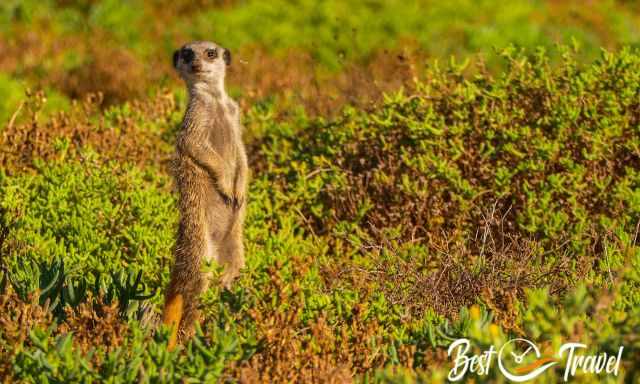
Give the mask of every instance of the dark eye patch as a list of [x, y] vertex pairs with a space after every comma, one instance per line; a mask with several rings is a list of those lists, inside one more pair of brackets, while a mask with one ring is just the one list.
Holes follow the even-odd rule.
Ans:
[[190, 63], [194, 59], [195, 55], [192, 49], [188, 48], [183, 48], [181, 51], [180, 55], [182, 58], [186, 63]]
[[176, 50], [173, 54], [173, 67], [176, 68], [177, 68], [177, 66], [180, 54], [180, 51]]
[[210, 59], [214, 59], [218, 57], [218, 53], [216, 49], [213, 49], [209, 48], [211, 49], [206, 49], [205, 52], [206, 57]]

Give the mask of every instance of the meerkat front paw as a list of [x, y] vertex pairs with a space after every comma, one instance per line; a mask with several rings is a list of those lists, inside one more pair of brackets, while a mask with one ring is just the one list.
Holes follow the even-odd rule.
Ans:
[[246, 197], [246, 178], [243, 172], [236, 176], [234, 187], [234, 209], [238, 209], [245, 203]]
[[245, 202], [245, 198], [243, 194], [240, 194], [236, 193], [233, 198], [233, 206], [235, 209], [239, 209], [244, 203]]
[[226, 180], [219, 178], [216, 184], [216, 188], [218, 192], [222, 198], [226, 205], [232, 205], [234, 198], [233, 187], [232, 183], [224, 181]]
[[234, 193], [234, 187], [226, 188], [224, 182], [217, 183], [217, 188], [218, 192], [226, 205], [231, 207], [235, 209], [239, 209], [244, 203], [245, 198], [243, 192], [236, 189]]
[[231, 207], [234, 209], [239, 209], [244, 203], [244, 199], [243, 197], [235, 196], [228, 196], [220, 192], [220, 194], [225, 204], [226, 205]]
[[218, 192], [223, 201], [225, 205], [232, 207], [235, 207], [236, 203], [236, 199], [231, 195], [226, 194], [223, 192], [219, 190], [218, 191]]

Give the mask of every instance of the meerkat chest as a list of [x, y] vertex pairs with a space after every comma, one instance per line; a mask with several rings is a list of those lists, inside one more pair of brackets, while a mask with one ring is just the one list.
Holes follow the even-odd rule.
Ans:
[[216, 151], [222, 155], [235, 153], [235, 149], [240, 143], [240, 133], [239, 125], [237, 121], [237, 116], [225, 104], [217, 104], [210, 107], [207, 111], [209, 115], [207, 119], [207, 138], [210, 144]]

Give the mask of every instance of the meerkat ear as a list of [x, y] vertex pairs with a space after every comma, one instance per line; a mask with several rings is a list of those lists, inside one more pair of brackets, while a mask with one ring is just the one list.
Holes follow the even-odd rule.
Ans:
[[224, 49], [223, 58], [227, 66], [229, 66], [231, 63], [231, 54], [229, 50], [228, 49]]
[[173, 67], [177, 69], [177, 66], [180, 52], [179, 50], [175, 50], [173, 54]]

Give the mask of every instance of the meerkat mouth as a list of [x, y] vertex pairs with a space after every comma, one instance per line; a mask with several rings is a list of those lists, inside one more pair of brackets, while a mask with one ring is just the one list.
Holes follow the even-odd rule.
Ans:
[[192, 65], [190, 68], [191, 72], [194, 73], [204, 73], [209, 71], [202, 70], [204, 69], [200, 66]]
[[191, 73], [195, 75], [206, 74], [211, 73], [211, 71], [201, 70], [192, 70]]

